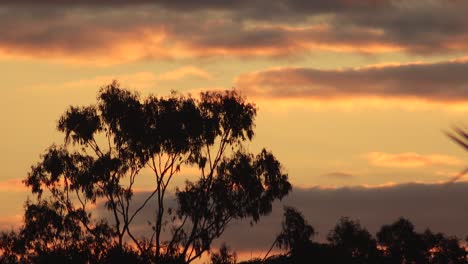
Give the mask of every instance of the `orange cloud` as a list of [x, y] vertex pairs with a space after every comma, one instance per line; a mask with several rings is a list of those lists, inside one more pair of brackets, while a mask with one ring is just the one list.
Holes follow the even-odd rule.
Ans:
[[[381, 189], [390, 188], [403, 184], [399, 184], [394, 182], [384, 182], [386, 183], [378, 184], [367, 184], [353, 185], [347, 186], [325, 185], [301, 186], [297, 186], [294, 188], [299, 189], [312, 189], [324, 191], [339, 190], [345, 189], [358, 190], [367, 190]], [[409, 183], [403, 183], [404, 186], [404, 184], [427, 184], [425, 183], [411, 182]], [[438, 183], [430, 183], [433, 184], [440, 184]]]
[[10, 179], [8, 180], [0, 181], [0, 192], [26, 192], [28, 191], [27, 187], [23, 184], [22, 179]]
[[[222, 56], [259, 57], [271, 57], [294, 56], [317, 50], [340, 52], [353, 52], [378, 53], [402, 50], [399, 46], [375, 40], [361, 39], [357, 38], [352, 41], [337, 40], [332, 36], [325, 38], [323, 36], [334, 35], [332, 27], [323, 28], [255, 27], [251, 28], [238, 24], [231, 23], [215, 27], [208, 23], [206, 27], [201, 26], [190, 33], [194, 38], [186, 38], [187, 34], [184, 29], [174, 28], [169, 28], [162, 22], [147, 21], [149, 25], [130, 24], [131, 29], [120, 32], [116, 27], [108, 28], [85, 24], [81, 25], [79, 20], [75, 25], [69, 25], [83, 32], [88, 32], [71, 35], [64, 33], [58, 36], [52, 36], [44, 43], [36, 44], [32, 38], [26, 43], [19, 43], [15, 41], [2, 41], [0, 37], [0, 58], [43, 59], [74, 64], [91, 64], [104, 66], [118, 63], [148, 59], [174, 59]], [[52, 21], [50, 25], [44, 23], [43, 27], [59, 27]], [[191, 71], [190, 73], [201, 77], [206, 75]]]
[[22, 215], [11, 215], [9, 216], [4, 216], [0, 217], [0, 230], [3, 231], [7, 231], [20, 227], [22, 224]]
[[451, 156], [434, 154], [432, 155], [424, 155], [412, 152], [393, 154], [381, 152], [372, 152], [365, 155], [365, 157], [373, 166], [384, 167], [411, 168], [432, 166], [433, 165], [458, 165], [463, 164], [461, 160], [455, 157]]
[[210, 79], [214, 77], [208, 72], [199, 68], [191, 66], [185, 66], [174, 70], [158, 73], [146, 71], [138, 72], [127, 74], [105, 75], [98, 76], [91, 78], [65, 82], [60, 84], [45, 84], [35, 85], [29, 88], [35, 89], [48, 90], [52, 89], [54, 90], [58, 88], [63, 89], [90, 88], [93, 89], [109, 84], [112, 80], [116, 80], [124, 86], [132, 89], [143, 90], [154, 87], [160, 82], [168, 82], [180, 80], [187, 78], [193, 78]]
[[[72, 21], [70, 27], [80, 31], [72, 33], [73, 29], [70, 29], [70, 35], [67, 33], [58, 34], [41, 44], [35, 43], [32, 39], [28, 42], [22, 43], [11, 41], [2, 41], [0, 38], [0, 58], [38, 59], [42, 59], [73, 64], [99, 65], [104, 66], [123, 62], [140, 60], [151, 57], [162, 58], [169, 58], [181, 53], [175, 48], [169, 49], [165, 47], [165, 33], [157, 28], [139, 27], [135, 27], [129, 31], [119, 32], [112, 33], [109, 29], [96, 27], [88, 28], [84, 25], [76, 25]], [[45, 22], [41, 27], [57, 27], [57, 25], [48, 25]], [[24, 25], [18, 29], [20, 32], [24, 27], [29, 27], [32, 25]]]
[[151, 72], [138, 72], [136, 73], [128, 74], [110, 75], [98, 76], [93, 78], [67, 82], [60, 85], [60, 87], [65, 88], [76, 88], [89, 87], [95, 89], [96, 87], [100, 87], [107, 84], [113, 80], [117, 80], [121, 83], [126, 85], [128, 84], [135, 88], [144, 89], [152, 86], [156, 83], [158, 79], [156, 74]]
[[205, 71], [195, 67], [191, 66], [187, 66], [185, 67], [179, 68], [175, 70], [166, 72], [159, 75], [157, 79], [159, 80], [168, 81], [179, 80], [189, 76], [191, 76], [203, 79], [211, 79], [213, 78], [211, 74]]
[[346, 179], [353, 178], [356, 176], [352, 173], [341, 171], [334, 171], [336, 172], [331, 172], [323, 175], [326, 177], [342, 179]]

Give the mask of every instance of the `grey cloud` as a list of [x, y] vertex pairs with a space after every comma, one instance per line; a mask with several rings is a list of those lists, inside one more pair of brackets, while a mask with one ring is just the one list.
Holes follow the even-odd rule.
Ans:
[[[48, 0], [39, 2], [27, 0], [12, 1], [0, 0], [0, 50], [6, 53], [35, 56], [56, 51], [64, 55], [110, 56], [114, 46], [122, 42], [141, 43], [139, 59], [149, 57], [163, 57], [164, 50], [176, 45], [198, 56], [215, 55], [221, 53], [234, 55], [259, 55], [262, 49], [269, 51], [265, 56], [294, 55], [325, 49], [352, 51], [378, 52], [378, 47], [417, 53], [442, 53], [468, 51], [468, 35], [464, 30], [468, 25], [468, 19], [465, 15], [468, 4], [460, 1], [429, 1], [423, 5], [420, 1], [350, 1], [346, 0], [318, 1], [291, 0], [287, 1], [215, 1], [211, 0], [197, 1], [180, 0], [176, 1], [152, 1], [148, 0], [126, 1], [121, 0], [95, 1]], [[150, 35], [157, 33], [165, 34], [162, 42], [155, 42]], [[312, 27], [326, 24], [326, 29], [318, 30]]]
[[[291, 194], [281, 202], [275, 204], [271, 215], [263, 218], [256, 224], [252, 226], [246, 221], [232, 223], [221, 238], [217, 241], [217, 245], [224, 241], [236, 251], [253, 252], [261, 250], [267, 251], [281, 227], [282, 215], [282, 209], [284, 205], [293, 206], [302, 212], [308, 221], [318, 233], [316, 239], [320, 241], [324, 241], [329, 230], [331, 230], [341, 216], [346, 216], [358, 220], [374, 235], [382, 225], [391, 223], [401, 216], [410, 219], [420, 232], [429, 227], [432, 231], [443, 232], [463, 239], [466, 235], [466, 220], [468, 216], [468, 183], [463, 183], [447, 184], [405, 184], [393, 186], [373, 188], [353, 187], [333, 189], [313, 188], [307, 189], [295, 188]], [[150, 230], [146, 221], [154, 218], [154, 213], [148, 208], [135, 223], [136, 233], [143, 235]], [[147, 193], [136, 193], [135, 202], [142, 201]], [[168, 197], [169, 206], [174, 206], [172, 197]], [[96, 212], [102, 212], [102, 208]]]
[[467, 234], [465, 220], [468, 215], [468, 205], [465, 201], [468, 197], [468, 183], [463, 183], [443, 185], [406, 184], [389, 187], [371, 188], [354, 187], [356, 188], [322, 189], [318, 188], [304, 189], [297, 188], [281, 203], [276, 204], [273, 213], [251, 228], [248, 223], [235, 223], [220, 240], [225, 241], [238, 251], [249, 251], [262, 250], [266, 251], [274, 240], [275, 235], [280, 231], [282, 218], [282, 207], [286, 205], [295, 207], [303, 213], [305, 217], [318, 233], [316, 239], [324, 242], [328, 233], [334, 226], [340, 217], [345, 216], [358, 220], [374, 235], [382, 225], [391, 223], [401, 217], [409, 218], [420, 232], [429, 227], [432, 231], [442, 232], [464, 239]]
[[439, 1], [393, 1], [392, 7], [378, 10], [377, 12], [367, 12], [363, 10], [356, 10], [353, 12], [349, 12], [336, 17], [335, 25], [342, 28], [353, 27], [364, 28], [381, 31], [381, 42], [400, 46], [407, 51], [417, 53], [428, 53], [445, 51], [450, 50], [466, 50], [466, 47], [462, 47], [468, 38], [465, 30], [468, 25], [468, 20], [465, 14], [468, 9], [468, 3], [463, 1]]
[[238, 77], [236, 87], [252, 95], [283, 98], [308, 97], [322, 99], [356, 97], [412, 98], [436, 102], [464, 102], [468, 100], [468, 61], [448, 61], [430, 64], [415, 64], [395, 65], [337, 70], [322, 70], [310, 68], [280, 68], [245, 74]]
[[393, 0], [386, 0], [377, 2], [373, 0], [356, 1], [342, 0], [317, 1], [297, 0], [226, 0], [222, 1], [216, 0], [201, 0], [197, 1], [185, 0], [134, 0], [130, 1], [122, 0], [104, 0], [100, 1], [90, 0], [44, 0], [39, 2], [32, 0], [0, 0], [0, 4], [42, 6], [42, 5], [65, 6], [91, 6], [134, 5], [147, 4], [156, 5], [176, 10], [211, 9], [257, 9], [261, 13], [260, 9], [267, 10], [275, 10], [283, 12], [305, 12], [309, 13], [326, 12], [333, 12], [351, 9], [364, 8], [372, 8], [388, 6]]

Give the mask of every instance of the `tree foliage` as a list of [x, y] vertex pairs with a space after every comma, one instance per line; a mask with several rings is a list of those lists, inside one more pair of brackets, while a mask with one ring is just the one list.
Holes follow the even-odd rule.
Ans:
[[401, 218], [389, 225], [382, 226], [374, 238], [358, 221], [344, 217], [340, 219], [336, 225], [328, 234], [327, 239], [328, 243], [312, 242], [311, 237], [314, 232], [313, 227], [309, 225], [300, 212], [290, 207], [285, 207], [284, 218], [281, 231], [274, 243], [280, 249], [287, 249], [286, 253], [271, 256], [262, 260], [254, 259], [240, 263], [286, 264], [319, 263], [319, 264], [338, 263], [374, 264], [378, 263], [397, 264], [407, 263], [416, 264], [422, 263], [429, 264], [468, 264], [467, 252], [464, 245], [455, 237], [449, 237], [441, 233], [434, 233], [429, 230], [420, 233], [416, 232], [413, 225], [409, 220]]
[[218, 253], [213, 253], [211, 256], [211, 264], [236, 264], [237, 262], [237, 256], [235, 252], [231, 252], [229, 248], [223, 243], [220, 248]]
[[[107, 260], [114, 256], [132, 256], [136, 254], [151, 262], [171, 259], [181, 262], [191, 262], [209, 250], [213, 240], [220, 237], [229, 223], [237, 219], [249, 219], [254, 223], [271, 211], [273, 201], [285, 197], [291, 189], [288, 177], [272, 153], [264, 149], [257, 155], [247, 152], [243, 142], [251, 141], [254, 135], [254, 121], [257, 109], [234, 91], [201, 93], [198, 99], [174, 93], [165, 97], [150, 96], [143, 98], [137, 93], [122, 88], [116, 81], [99, 90], [96, 104], [83, 107], [70, 107], [59, 120], [57, 128], [64, 136], [64, 144], [53, 145], [43, 154], [39, 163], [32, 167], [25, 181], [37, 200], [26, 204], [25, 223], [18, 234], [3, 234], [7, 244], [1, 247], [35, 263], [33, 256], [44, 256], [45, 251], [57, 252], [72, 247], [80, 248], [76, 251], [90, 262]], [[149, 204], [154, 204], [154, 217], [147, 219], [151, 225], [144, 236], [133, 231], [135, 220]], [[179, 176], [182, 167], [190, 167], [198, 170], [198, 179], [176, 189], [171, 180]], [[135, 198], [135, 185], [137, 181], [151, 182], [150, 190], [140, 205]], [[104, 204], [111, 215], [107, 218], [94, 215], [92, 208]], [[175, 190], [177, 208], [167, 208], [167, 193]], [[26, 244], [18, 246], [16, 240]], [[151, 176], [142, 172], [150, 170]]]
[[376, 241], [368, 231], [360, 225], [359, 221], [355, 221], [343, 216], [335, 227], [328, 235], [327, 239], [332, 246], [338, 251], [342, 251], [339, 253], [350, 263], [363, 263], [370, 260], [376, 260], [379, 254]]
[[291, 207], [284, 207], [284, 220], [282, 223], [282, 229], [281, 233], [277, 237], [276, 242], [278, 247], [287, 249], [292, 254], [296, 254], [305, 250], [305, 249], [311, 242], [311, 238], [314, 234], [314, 230], [312, 226], [308, 224], [301, 213], [295, 209]]

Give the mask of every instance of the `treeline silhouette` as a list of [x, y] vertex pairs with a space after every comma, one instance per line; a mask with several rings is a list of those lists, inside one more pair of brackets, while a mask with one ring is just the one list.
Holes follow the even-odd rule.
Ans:
[[[315, 242], [313, 239], [315, 234], [313, 226], [309, 225], [300, 212], [293, 208], [286, 207], [281, 231], [272, 245], [280, 249], [286, 250], [286, 253], [266, 257], [262, 259], [255, 259], [240, 263], [247, 264], [266, 263], [270, 264], [291, 263], [299, 264], [306, 263], [339, 263], [358, 264], [377, 263], [400, 264], [404, 263], [423, 264], [449, 264], [468, 263], [465, 245], [456, 237], [448, 236], [442, 233], [435, 233], [428, 229], [421, 233], [415, 231], [414, 225], [407, 219], [401, 218], [391, 224], [382, 226], [374, 238], [358, 221], [345, 217], [341, 218], [336, 225], [328, 234], [326, 243]], [[224, 254], [226, 261], [212, 263], [235, 263], [235, 254]]]

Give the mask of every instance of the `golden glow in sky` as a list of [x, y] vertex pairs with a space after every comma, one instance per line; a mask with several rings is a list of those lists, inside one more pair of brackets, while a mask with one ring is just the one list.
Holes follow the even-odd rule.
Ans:
[[104, 1], [107, 5], [88, 1], [20, 1], [0, 1], [0, 70], [2, 78], [0, 102], [0, 166], [0, 201], [1, 218], [0, 227], [10, 227], [17, 221], [28, 193], [21, 182], [46, 148], [54, 142], [59, 143], [64, 139], [56, 130], [57, 119], [71, 105], [85, 105], [94, 103], [100, 87], [116, 79], [124, 86], [144, 94], [166, 95], [172, 90], [193, 94], [210, 89], [237, 89], [259, 108], [256, 124], [256, 135], [249, 148], [255, 152], [265, 147], [272, 151], [282, 163], [295, 187], [335, 188], [358, 186], [369, 188], [413, 183], [436, 184], [447, 182], [465, 168], [465, 152], [442, 133], [454, 125], [464, 125], [468, 109], [468, 16], [468, 3], [460, 1], [291, 1], [220, 1], [174, 1], [134, 1], [130, 4], [121, 4], [119, 0]]

